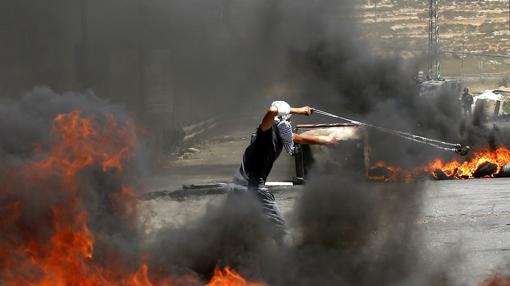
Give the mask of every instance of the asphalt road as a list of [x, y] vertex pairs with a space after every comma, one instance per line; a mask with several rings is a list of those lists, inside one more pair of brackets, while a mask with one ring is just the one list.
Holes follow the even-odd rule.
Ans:
[[437, 255], [455, 249], [459, 255], [458, 273], [457, 277], [462, 277], [466, 285], [473, 285], [474, 282], [482, 280], [492, 273], [497, 272], [509, 275], [510, 264], [510, 179], [478, 179], [451, 181], [430, 182], [427, 186], [424, 205], [419, 223], [423, 226], [429, 248], [433, 254]]
[[[429, 260], [441, 259], [445, 256], [456, 256], [452, 261], [451, 271], [463, 285], [474, 285], [496, 272], [509, 274], [510, 266], [510, 214], [510, 179], [472, 179], [455, 181], [429, 181], [426, 185], [423, 207], [421, 213], [415, 222], [418, 228], [422, 230]], [[143, 202], [145, 213], [144, 219], [149, 224], [148, 233], [170, 224], [177, 225], [192, 221], [205, 214], [208, 206], [221, 203], [225, 199], [225, 195], [218, 194], [214, 195], [190, 196], [183, 199], [177, 199], [169, 197], [161, 197]], [[303, 187], [294, 187], [275, 191], [277, 201], [287, 218], [291, 215], [295, 203], [303, 192]]]

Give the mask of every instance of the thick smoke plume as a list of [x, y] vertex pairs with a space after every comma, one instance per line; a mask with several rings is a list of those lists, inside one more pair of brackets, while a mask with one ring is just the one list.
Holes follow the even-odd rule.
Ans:
[[[32, 71], [28, 76], [7, 75], [0, 88], [11, 93], [43, 81], [62, 89], [73, 87], [92, 87], [102, 97], [127, 106], [130, 111], [143, 113], [151, 77], [149, 64], [128, 64], [149, 61], [147, 50], [160, 48], [171, 55], [159, 67], [168, 75], [174, 102], [175, 120], [184, 122], [222, 113], [229, 118], [265, 107], [276, 97], [308, 105], [401, 130], [413, 131], [435, 138], [468, 143], [487, 142], [483, 125], [476, 116], [472, 124], [461, 125], [457, 95], [445, 94], [431, 101], [418, 98], [415, 77], [418, 64], [405, 65], [396, 57], [381, 58], [373, 53], [358, 31], [354, 1], [202, 1], [157, 1], [139, 6], [137, 1], [126, 1], [120, 14], [116, 6], [103, 2], [85, 1], [90, 9], [87, 76], [60, 81], [60, 76], [75, 68], [68, 63], [80, 62], [70, 52], [83, 40], [66, 36], [79, 33], [60, 31], [53, 45], [69, 48], [65, 57], [56, 57], [51, 43], [44, 37], [52, 30], [43, 24], [41, 34], [35, 27], [45, 21], [44, 17], [29, 17], [24, 27], [37, 36], [32, 38], [43, 45], [27, 45], [15, 28], [7, 34], [11, 40], [1, 53], [7, 58], [29, 58], [22, 68], [10, 60], [9, 66]], [[345, 170], [338, 170], [339, 176], [327, 178], [315, 173], [290, 220], [295, 241], [293, 246], [276, 246], [267, 234], [268, 227], [254, 204], [241, 198], [229, 198], [223, 205], [209, 209], [206, 216], [183, 227], [166, 228], [143, 243], [132, 216], [118, 213], [114, 196], [124, 185], [136, 179], [136, 166], [128, 166], [121, 177], [102, 170], [102, 166], [93, 165], [79, 172], [79, 189], [89, 216], [88, 225], [95, 235], [94, 263], [101, 265], [114, 260], [134, 272], [144, 255], [150, 268], [150, 275], [161, 276], [192, 273], [201, 278], [209, 277], [216, 265], [233, 265], [246, 276], [275, 285], [438, 285], [450, 283], [441, 263], [426, 261], [420, 231], [415, 227], [423, 196], [420, 185], [373, 185]], [[60, 96], [46, 88], [38, 88], [18, 100], [0, 105], [0, 169], [16, 169], [44, 157], [52, 144], [52, 122], [57, 116], [77, 110], [105, 121], [104, 112], [112, 113], [119, 123], [129, 121], [125, 113], [95, 96], [70, 93]], [[51, 222], [53, 205], [68, 198], [53, 191], [60, 187], [54, 177], [48, 179], [48, 186], [39, 188], [4, 172], [0, 181], [14, 180], [18, 187], [11, 191], [2, 191], [2, 219], [16, 218], [16, 224], [4, 224], [2, 241], [9, 245], [37, 241], [48, 242], [55, 227]], [[398, 141], [386, 135], [374, 134], [374, 152], [385, 159], [411, 164], [434, 155], [436, 151]], [[70, 21], [77, 26], [73, 5], [65, 5], [63, 21], [48, 17], [55, 26]], [[42, 275], [36, 269], [28, 273], [1, 272], [0, 279], [9, 279], [11, 274], [32, 281]], [[53, 78], [43, 68], [55, 62], [64, 67]], [[24, 0], [22, 7], [36, 14], [38, 7]], [[0, 267], [4, 265], [6, 255], [0, 252]], [[16, 78], [16, 84], [9, 85], [9, 78]], [[18, 212], [18, 201], [24, 207]]]
[[[138, 172], [134, 153], [137, 145], [136, 130], [126, 115], [117, 107], [111, 105], [91, 94], [68, 93], [63, 96], [56, 94], [48, 88], [40, 87], [23, 96], [20, 100], [3, 104], [0, 109], [1, 124], [0, 131], [3, 135], [0, 141], [0, 202], [2, 209], [0, 224], [2, 235], [0, 242], [3, 250], [0, 254], [0, 282], [6, 285], [59, 285], [103, 281], [99, 284], [108, 285], [107, 280], [121, 281], [121, 277], [137, 271], [140, 259], [138, 227], [133, 222], [137, 218], [136, 203], [132, 189]], [[127, 271], [120, 276], [115, 271], [116, 266]], [[97, 269], [109, 269], [110, 273]], [[99, 276], [108, 278], [104, 282]]]
[[157, 234], [150, 252], [153, 264], [178, 268], [185, 267], [207, 276], [216, 265], [231, 265], [240, 270], [243, 275], [273, 285], [456, 285], [450, 276], [452, 259], [445, 256], [439, 261], [430, 261], [418, 222], [425, 193], [421, 184], [374, 184], [354, 173], [344, 172], [342, 176], [326, 176], [318, 174], [306, 185], [304, 195], [299, 198], [296, 209], [290, 214], [292, 234], [288, 245], [278, 246], [269, 237], [266, 222], [260, 216], [260, 210], [248, 200], [244, 200], [232, 195], [221, 205], [210, 208], [204, 217], [190, 222], [187, 226], [167, 229]]
[[[134, 0], [126, 0], [120, 7], [118, 3], [92, 0], [60, 1], [34, 5], [31, 1], [21, 0], [14, 4], [3, 1], [0, 11], [8, 29], [4, 29], [5, 42], [0, 51], [6, 71], [0, 82], [0, 95], [18, 96], [19, 91], [38, 84], [48, 84], [57, 90], [92, 88], [99, 96], [127, 106], [128, 110], [144, 120], [156, 136], [163, 132], [154, 125], [173, 129], [220, 114], [231, 121], [266, 106], [274, 99], [286, 99], [295, 104], [307, 104], [389, 127], [415, 132], [428, 136], [472, 145], [487, 144], [489, 135], [485, 128], [474, 123], [460, 124], [460, 107], [456, 99], [458, 94], [449, 94], [432, 102], [418, 99], [415, 77], [421, 63], [402, 64], [397, 55], [374, 56], [371, 45], [365, 41], [358, 25], [358, 2], [351, 0], [334, 1], [324, 0], [304, 3], [287, 0], [282, 1], [180, 0], [151, 2]], [[434, 149], [418, 147], [384, 135], [381, 140], [384, 146], [404, 145], [397, 157], [404, 163], [413, 163], [408, 153], [420, 153], [420, 160], [426, 160], [438, 153]], [[22, 26], [16, 18], [25, 18]], [[154, 116], [158, 112], [166, 114]]]
[[[418, 82], [416, 78], [418, 71], [418, 63], [405, 63], [396, 56], [388, 55], [384, 57], [375, 54], [363, 45], [363, 41], [353, 41], [346, 30], [340, 38], [326, 39], [311, 45], [305, 50], [292, 53], [294, 71], [299, 74], [297, 85], [302, 86], [301, 93], [307, 99], [309, 94], [314, 94], [313, 101], [320, 108], [327, 108], [332, 112], [357, 120], [389, 128], [408, 132], [453, 143], [460, 143], [473, 146], [485, 146], [491, 143], [497, 145], [502, 143], [500, 139], [496, 144], [486, 125], [486, 116], [481, 109], [475, 113], [474, 118], [463, 119], [460, 111], [459, 90], [445, 90], [436, 96], [419, 96]], [[438, 156], [452, 156], [432, 147], [407, 141], [386, 133], [370, 130], [373, 144], [374, 158], [411, 168], [420, 162], [426, 162]], [[322, 118], [326, 122], [336, 120], [331, 118]]]

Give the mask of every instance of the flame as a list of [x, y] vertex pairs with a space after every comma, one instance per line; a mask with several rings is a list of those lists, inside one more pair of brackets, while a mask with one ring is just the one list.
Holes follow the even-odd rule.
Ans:
[[493, 275], [493, 276], [478, 284], [476, 285], [479, 286], [510, 286], [510, 277], [508, 276], [502, 276], [499, 274], [498, 274]]
[[[103, 269], [93, 261], [94, 247], [94, 235], [88, 227], [88, 214], [82, 202], [78, 174], [90, 166], [100, 166], [103, 172], [113, 172], [119, 175], [123, 172], [123, 162], [130, 159], [136, 146], [136, 140], [129, 124], [119, 126], [112, 115], [104, 113], [100, 118], [83, 116], [78, 110], [70, 113], [58, 115], [54, 120], [51, 133], [52, 146], [46, 154], [41, 151], [42, 147], [38, 145], [34, 153], [37, 159], [15, 170], [9, 171], [13, 178], [26, 183], [28, 192], [23, 195], [30, 196], [30, 192], [45, 192], [53, 194], [58, 193], [57, 199], [48, 207], [47, 230], [49, 234], [48, 238], [38, 237], [35, 232], [31, 238], [30, 229], [23, 229], [20, 235], [26, 238], [19, 241], [1, 240], [1, 247], [10, 249], [0, 253], [0, 276], [5, 285], [38, 285], [42, 286], [87, 285], [119, 285], [118, 274], [111, 270]], [[20, 220], [22, 210], [28, 208], [18, 201], [9, 205], [0, 222], [0, 231], [13, 224], [25, 228], [31, 226]], [[3, 199], [9, 199], [9, 195], [16, 194], [17, 187], [8, 177], [2, 189]], [[139, 273], [124, 285], [152, 285], [147, 283], [148, 279], [141, 279]], [[125, 186], [118, 190], [118, 196], [128, 194], [129, 187]], [[25, 197], [25, 202], [31, 200]]]
[[[414, 168], [412, 171], [404, 170], [398, 167], [382, 162], [378, 162], [369, 168], [368, 176], [370, 180], [387, 181], [394, 181], [400, 179], [406, 182], [410, 182], [416, 177], [428, 175], [438, 179], [438, 170], [442, 171], [448, 178], [455, 179], [460, 179], [473, 178], [477, 169], [483, 164], [487, 162], [494, 164], [496, 168], [495, 172], [485, 176], [493, 177], [499, 173], [504, 165], [510, 163], [510, 150], [505, 147], [499, 147], [493, 151], [487, 147], [483, 147], [476, 150], [472, 151], [471, 155], [467, 160], [463, 161], [454, 160], [448, 161], [438, 158], [427, 164]], [[370, 173], [378, 168], [383, 168], [387, 173], [392, 175], [386, 176], [372, 176]]]
[[437, 159], [431, 163], [419, 169], [432, 174], [435, 170], [440, 170], [450, 177], [458, 179], [465, 178], [473, 178], [475, 172], [480, 165], [486, 162], [489, 162], [497, 166], [496, 172], [489, 176], [493, 176], [498, 173], [504, 165], [510, 162], [510, 150], [505, 147], [499, 147], [495, 150], [491, 150], [487, 147], [474, 150], [468, 160], [461, 162], [454, 160], [448, 162], [444, 162], [440, 159]]
[[149, 268], [147, 264], [146, 263], [142, 263], [139, 270], [128, 278], [128, 285], [137, 286], [153, 286], [153, 285], [149, 279], [148, 272]]
[[[0, 284], [8, 286], [66, 286], [70, 285], [91, 286], [153, 286], [198, 285], [202, 284], [199, 279], [192, 275], [181, 275], [174, 277], [158, 277], [154, 274], [150, 276], [149, 265], [141, 258], [137, 269], [128, 268], [121, 262], [111, 258], [105, 263], [99, 263], [94, 256], [95, 235], [89, 228], [89, 215], [85, 207], [80, 174], [92, 169], [117, 178], [122, 178], [125, 170], [125, 164], [131, 159], [136, 148], [136, 128], [130, 123], [119, 124], [112, 114], [106, 113], [93, 116], [85, 116], [78, 111], [58, 115], [54, 120], [51, 132], [51, 145], [49, 149], [41, 145], [36, 145], [32, 160], [25, 164], [7, 169], [0, 173], [0, 241]], [[136, 202], [133, 189], [130, 185], [121, 184], [111, 188], [116, 188], [110, 198], [111, 207], [122, 216], [136, 215]], [[228, 266], [222, 270], [216, 268], [214, 276], [207, 285], [244, 285], [259, 286], [265, 284], [248, 282]], [[25, 219], [32, 206], [43, 208], [36, 214], [44, 214], [35, 218]], [[36, 200], [43, 197], [48, 193], [50, 200], [41, 204]]]
[[222, 269], [216, 268], [214, 271], [214, 275], [206, 286], [267, 286], [263, 283], [253, 282], [248, 282], [241, 276], [228, 266]]
[[412, 173], [406, 170], [404, 170], [396, 166], [386, 163], [383, 161], [377, 161], [373, 166], [369, 168], [368, 173], [368, 179], [376, 181], [393, 182], [401, 180], [405, 182], [409, 182], [412, 181]]

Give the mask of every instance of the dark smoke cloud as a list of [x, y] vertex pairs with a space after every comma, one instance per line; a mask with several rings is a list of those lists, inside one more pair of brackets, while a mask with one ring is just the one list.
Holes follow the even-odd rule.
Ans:
[[151, 262], [155, 265], [167, 265], [168, 269], [188, 268], [207, 278], [216, 265], [232, 265], [245, 276], [255, 280], [264, 281], [271, 285], [457, 285], [449, 274], [453, 260], [448, 254], [436, 261], [431, 261], [418, 222], [425, 193], [421, 184], [380, 184], [368, 182], [356, 174], [345, 172], [343, 176], [326, 176], [318, 174], [306, 186], [303, 196], [299, 198], [296, 209], [290, 215], [294, 240], [291, 246], [278, 246], [271, 241], [266, 224], [253, 202], [236, 197], [227, 199], [224, 204], [210, 208], [204, 217], [185, 226], [163, 230], [154, 239], [157, 243], [151, 244]]
[[[418, 83], [415, 78], [419, 67], [418, 62], [404, 62], [397, 57], [390, 56], [382, 57], [373, 53], [364, 46], [362, 41], [349, 42], [352, 47], [337, 39], [326, 39], [303, 51], [291, 52], [293, 70], [297, 77], [296, 85], [301, 86], [302, 99], [310, 94], [314, 95], [313, 101], [316, 106], [353, 119], [392, 129], [404, 131], [453, 143], [460, 143], [474, 147], [488, 146], [494, 149], [499, 146], [508, 146], [508, 128], [491, 123], [491, 116], [483, 104], [477, 104], [471, 117], [464, 119], [461, 113], [458, 90], [443, 90], [436, 96], [419, 96]], [[396, 136], [370, 129], [369, 135], [374, 160], [382, 160], [408, 168], [428, 162], [436, 157], [464, 159], [451, 152], [445, 152], [432, 147], [401, 139]], [[336, 119], [321, 117], [321, 121], [328, 122]], [[346, 31], [344, 39], [350, 39]]]
[[22, 95], [20, 99], [7, 101], [0, 105], [0, 129], [3, 135], [0, 139], [0, 155], [4, 163], [10, 159], [17, 160], [23, 159], [32, 155], [34, 148], [37, 144], [41, 144], [48, 148], [49, 139], [53, 121], [58, 114], [66, 113], [78, 110], [91, 114], [100, 114], [103, 112], [112, 112], [122, 120], [126, 120], [127, 116], [119, 106], [110, 105], [105, 101], [99, 98], [92, 93], [81, 94], [79, 93], [69, 92], [62, 95], [56, 93], [47, 87], [40, 86]]
[[264, 253], [268, 254], [275, 250], [274, 243], [269, 235], [270, 231], [266, 221], [260, 215], [259, 209], [255, 202], [245, 197], [232, 195], [228, 197], [220, 206], [209, 207], [204, 217], [187, 223], [180, 227], [165, 228], [157, 233], [149, 240], [153, 242], [148, 245], [148, 252], [155, 269], [163, 267], [167, 274], [172, 274], [168, 271], [184, 270], [196, 272], [205, 277], [211, 274], [215, 266], [230, 266], [259, 275], [262, 274], [257, 270], [264, 265], [255, 263], [263, 258]]
[[[439, 268], [442, 263], [430, 264], [426, 259], [425, 243], [422, 239], [422, 234], [417, 226], [417, 220], [421, 211], [424, 193], [423, 187], [419, 184], [385, 184], [379, 185], [368, 182], [362, 177], [344, 170], [343, 176], [316, 177], [307, 187], [305, 193], [299, 202], [297, 210], [298, 221], [302, 232], [302, 242], [298, 249], [298, 256], [303, 265], [299, 265], [299, 271], [306, 271], [310, 269], [320, 269], [307, 278], [309, 282], [317, 280], [324, 285], [373, 285], [378, 283], [382, 285], [447, 285], [447, 269]], [[311, 283], [304, 283], [296, 282], [301, 285], [308, 285]]]
[[[352, 11], [348, 8], [355, 3], [347, 1], [342, 2], [345, 6], [337, 10], [341, 5], [325, 1], [320, 3], [336, 13], [334, 33], [327, 33], [327, 21], [316, 21], [322, 33], [316, 33], [317, 37], [303, 36], [301, 44], [289, 47], [289, 62], [288, 69], [291, 75], [287, 78], [300, 97], [300, 103], [313, 105], [318, 108], [358, 120], [393, 129], [405, 131], [436, 139], [473, 146], [496, 146], [505, 144], [502, 134], [487, 124], [490, 117], [481, 105], [475, 110], [473, 118], [463, 119], [459, 99], [461, 88], [441, 91], [437, 96], [419, 96], [418, 70], [426, 65], [424, 57], [404, 61], [396, 54], [381, 55], [374, 52], [369, 43], [363, 40], [357, 28], [357, 20], [351, 17]], [[453, 157], [453, 153], [439, 150], [432, 147], [412, 142], [381, 132], [370, 130], [374, 160], [381, 160], [410, 168], [417, 164], [427, 162], [436, 157]], [[338, 121], [333, 118], [321, 117], [320, 122]]]
[[[459, 132], [461, 120], [460, 108], [457, 100], [458, 95], [454, 93], [443, 93], [436, 97], [418, 97], [417, 65], [406, 63], [394, 56], [384, 57], [378, 56], [363, 46], [363, 41], [351, 42], [347, 30], [342, 40], [325, 40], [304, 51], [293, 54], [295, 67], [306, 80], [302, 81], [304, 95], [313, 94], [319, 108], [327, 109], [350, 118], [397, 130], [412, 132], [420, 135], [451, 142], [474, 143], [463, 138]], [[381, 133], [372, 129], [371, 133], [374, 158], [401, 165], [413, 166], [418, 162], [426, 162], [441, 153], [436, 149], [404, 140], [389, 134]], [[327, 122], [336, 119], [322, 118]], [[344, 43], [345, 38], [349, 44]]]
[[[142, 112], [147, 99], [162, 87], [167, 96], [172, 97], [172, 110], [178, 114], [173, 120], [186, 121], [194, 119], [185, 116], [191, 111], [194, 117], [209, 116], [214, 113], [204, 107], [226, 110], [252, 111], [249, 104], [257, 104], [263, 101], [263, 107], [274, 97], [280, 95], [272, 93], [274, 87], [287, 80], [287, 53], [290, 48], [307, 48], [310, 42], [335, 34], [336, 25], [346, 23], [338, 20], [337, 13], [351, 6], [333, 1], [323, 1], [315, 3], [298, 3], [294, 1], [237, 1], [225, 0], [203, 1], [198, 0], [150, 1], [127, 0], [121, 3], [92, 0], [53, 1], [44, 5], [36, 5], [29, 1], [21, 0], [15, 4], [4, 1], [0, 4], [0, 15], [7, 28], [2, 31], [7, 43], [0, 48], [0, 55], [5, 67], [0, 87], [1, 94], [15, 96], [22, 90], [38, 84], [48, 84], [58, 90], [77, 90], [83, 88], [93, 88], [99, 96], [126, 104], [132, 110]], [[247, 104], [239, 107], [240, 99]]]
[[[80, 210], [86, 210], [88, 226], [94, 237], [94, 263], [113, 266], [112, 262], [126, 265], [134, 273], [138, 267], [140, 238], [137, 226], [133, 223], [135, 219], [129, 211], [130, 203], [128, 199], [120, 201], [122, 187], [129, 185], [135, 186], [141, 158], [135, 157], [124, 166], [125, 172], [121, 175], [115, 171], [104, 171], [100, 164], [91, 165], [76, 173], [76, 189], [81, 205], [73, 206], [75, 193], [61, 170], [51, 170], [50, 175], [39, 176], [36, 170], [33, 174], [25, 168], [45, 160], [53, 147], [62, 142], [56, 142], [52, 127], [56, 115], [79, 111], [83, 116], [92, 117], [100, 124], [105, 124], [104, 113], [110, 113], [119, 124], [117, 128], [125, 126], [130, 120], [121, 107], [110, 104], [92, 94], [68, 93], [60, 95], [45, 87], [37, 87], [17, 100], [4, 102], [0, 107], [0, 182], [1, 187], [0, 198], [2, 223], [0, 225], [2, 236], [0, 243], [7, 252], [2, 255], [0, 266], [0, 282], [7, 278], [14, 272], [15, 278], [26, 277], [27, 281], [36, 281], [40, 275], [38, 268], [20, 264], [24, 261], [19, 258], [18, 264], [9, 266], [3, 263], [24, 256], [16, 252], [18, 247], [32, 244], [38, 246], [35, 256], [45, 256], [53, 236], [58, 228], [58, 211], [70, 211], [61, 215], [63, 221], [70, 219], [69, 225], [77, 224], [74, 220], [80, 217]], [[112, 140], [117, 140], [116, 133], [112, 130]]]
[[[99, 96], [124, 105], [143, 119], [155, 138], [166, 129], [172, 129], [220, 114], [230, 120], [266, 107], [274, 99], [283, 98], [294, 104], [307, 104], [389, 127], [415, 132], [431, 137], [474, 145], [484, 144], [488, 141], [485, 127], [467, 122], [462, 127], [459, 106], [455, 99], [459, 95], [449, 95], [440, 100], [424, 100], [417, 98], [416, 78], [419, 62], [405, 64], [395, 56], [379, 57], [362, 37], [357, 21], [358, 17], [357, 2], [350, 0], [335, 1], [325, 0], [303, 3], [289, 0], [275, 1], [188, 0], [150, 1], [127, 0], [122, 3], [93, 0], [57, 1], [35, 6], [31, 1], [21, 0], [14, 4], [3, 1], [0, 11], [4, 14], [6, 43], [0, 50], [5, 68], [0, 85], [1, 94], [17, 95], [19, 91], [37, 84], [49, 84], [58, 90], [92, 88]], [[438, 154], [437, 150], [403, 142], [389, 136], [375, 136], [384, 145], [380, 154], [387, 154], [388, 147], [399, 145], [396, 163], [413, 165], [414, 161], [424, 161]], [[153, 96], [162, 94], [170, 103], [161, 107], [163, 111], [154, 111]], [[16, 17], [25, 19], [21, 25]], [[178, 137], [178, 131], [168, 135]]]

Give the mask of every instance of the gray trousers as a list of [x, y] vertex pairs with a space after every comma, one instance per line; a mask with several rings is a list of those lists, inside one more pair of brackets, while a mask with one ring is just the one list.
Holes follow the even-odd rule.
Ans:
[[263, 214], [268, 220], [271, 224], [272, 232], [273, 237], [277, 243], [281, 243], [283, 238], [287, 231], [286, 223], [280, 210], [277, 204], [274, 196], [266, 187], [262, 186], [248, 186], [246, 181], [244, 178], [240, 178], [236, 176], [233, 181], [230, 185], [234, 195], [246, 195], [256, 199], [255, 200], [260, 204]]

